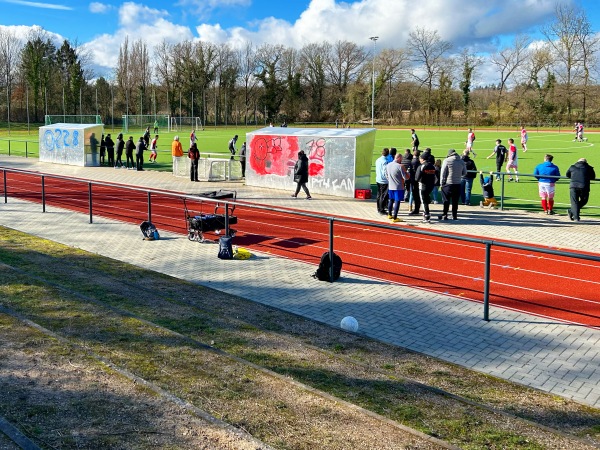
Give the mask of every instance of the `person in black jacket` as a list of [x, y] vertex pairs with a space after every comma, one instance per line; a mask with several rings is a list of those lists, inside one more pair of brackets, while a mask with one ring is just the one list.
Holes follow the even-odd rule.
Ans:
[[131, 170], [135, 169], [135, 166], [133, 157], [133, 153], [136, 147], [136, 146], [133, 140], [133, 136], [130, 136], [125, 146], [126, 160], [126, 166], [128, 171], [130, 168], [130, 162], [131, 164]]
[[106, 148], [105, 143], [105, 138], [104, 134], [102, 134], [100, 142], [100, 165], [104, 165], [105, 159]]
[[137, 171], [143, 171], [143, 154], [145, 149], [146, 151], [146, 145], [144, 140], [144, 136], [140, 137], [136, 147], [136, 163]]
[[306, 195], [306, 199], [310, 200], [312, 198], [306, 184], [308, 181], [308, 165], [309, 161], [304, 151], [300, 150], [298, 153], [298, 159], [294, 167], [294, 180], [297, 184], [295, 192], [292, 197], [296, 198], [301, 188], [303, 189]]
[[429, 207], [431, 200], [431, 194], [434, 188], [437, 176], [436, 173], [436, 169], [433, 163], [431, 162], [430, 153], [422, 153], [419, 158], [421, 163], [416, 172], [415, 177], [416, 184], [418, 185], [418, 191], [417, 195], [420, 199], [423, 206], [423, 223], [430, 223], [430, 211]]
[[116, 151], [116, 155], [115, 168], [122, 168], [123, 166], [122, 159], [122, 155], [124, 150], [125, 144], [122, 133], [121, 133], [117, 136]]
[[470, 158], [470, 150], [464, 150], [463, 153], [462, 158], [466, 165], [467, 173], [464, 177], [461, 177], [461, 189], [460, 196], [462, 205], [470, 205], [470, 201], [473, 183], [477, 175], [477, 170], [475, 162]]
[[105, 143], [108, 159], [108, 164], [110, 167], [114, 167], [115, 163], [114, 159], [115, 155], [115, 151], [114, 150], [115, 144], [111, 137], [111, 134], [107, 134], [105, 139]]
[[581, 158], [567, 170], [566, 175], [570, 180], [570, 198], [571, 208], [567, 210], [570, 219], [578, 221], [580, 220], [580, 211], [587, 203], [589, 199], [590, 187], [590, 181], [596, 178], [594, 168], [588, 164], [586, 158]]
[[480, 203], [480, 207], [487, 207], [491, 209], [497, 207], [497, 200], [495, 199], [493, 185], [493, 172], [490, 172], [490, 176], [483, 177], [483, 171], [480, 171], [480, 182], [482, 189], [483, 199]]
[[420, 213], [421, 202], [418, 183], [416, 180], [416, 173], [421, 164], [420, 160], [420, 156], [421, 152], [418, 150], [413, 150], [413, 156], [410, 165], [410, 182], [407, 184], [410, 185], [409, 207], [410, 211], [408, 215], [419, 215]]
[[200, 157], [200, 153], [196, 142], [194, 142], [188, 151], [188, 157], [190, 160], [190, 181], [199, 182], [198, 171], [199, 161]]

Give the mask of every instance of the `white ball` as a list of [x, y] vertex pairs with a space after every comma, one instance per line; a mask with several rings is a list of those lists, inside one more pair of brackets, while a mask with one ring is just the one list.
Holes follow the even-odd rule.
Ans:
[[353, 317], [352, 316], [348, 316], [346, 317], [345, 317], [341, 320], [340, 327], [344, 330], [348, 331], [357, 332], [359, 327], [357, 320]]

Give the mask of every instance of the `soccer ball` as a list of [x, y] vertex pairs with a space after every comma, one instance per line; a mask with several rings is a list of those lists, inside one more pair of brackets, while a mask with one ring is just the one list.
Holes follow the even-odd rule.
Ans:
[[354, 317], [350, 316], [346, 316], [348, 317], [344, 317], [341, 321], [340, 326], [343, 330], [354, 332], [357, 332], [359, 327], [357, 321]]

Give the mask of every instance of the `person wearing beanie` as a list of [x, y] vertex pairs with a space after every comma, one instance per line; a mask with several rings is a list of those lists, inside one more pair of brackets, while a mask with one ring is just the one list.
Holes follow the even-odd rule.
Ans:
[[570, 198], [571, 208], [567, 210], [569, 217], [572, 221], [580, 221], [580, 211], [588, 202], [590, 190], [590, 181], [595, 179], [596, 175], [593, 167], [588, 164], [586, 158], [580, 158], [576, 163], [570, 166], [565, 175], [570, 179]]
[[450, 149], [445, 160], [442, 163], [440, 174], [440, 182], [442, 194], [443, 206], [443, 210], [442, 214], [438, 216], [438, 220], [448, 220], [448, 214], [451, 202], [452, 206], [452, 219], [457, 221], [458, 206], [460, 195], [462, 177], [466, 175], [467, 171], [465, 163], [454, 149]]

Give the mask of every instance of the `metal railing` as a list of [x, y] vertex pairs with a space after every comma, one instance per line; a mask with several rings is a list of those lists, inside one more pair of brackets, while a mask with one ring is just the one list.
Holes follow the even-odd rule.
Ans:
[[[44, 174], [18, 169], [0, 167], [3, 174], [3, 183], [4, 203], [8, 202], [8, 195], [9, 187], [7, 179], [7, 173], [23, 174], [40, 178], [42, 211], [46, 213], [46, 179], [49, 178], [87, 185], [87, 200], [89, 223], [93, 224], [94, 210], [94, 187], [107, 187], [146, 194], [147, 221], [152, 222], [152, 209], [153, 195], [159, 195], [181, 200], [198, 201], [225, 205], [225, 234], [230, 235], [229, 222], [229, 206], [239, 206], [260, 211], [266, 211], [326, 221], [328, 225], [328, 251], [331, 256], [334, 252], [334, 223], [348, 224], [354, 227], [360, 226], [387, 230], [391, 232], [399, 232], [398, 226], [341, 217], [335, 217], [326, 215], [271, 206], [265, 206], [244, 202], [210, 198], [153, 189], [132, 187], [103, 182], [84, 180], [58, 175]], [[491, 252], [492, 247], [497, 247], [596, 262], [600, 262], [600, 256], [596, 256], [572, 251], [556, 250], [528, 245], [504, 242], [491, 239], [478, 238], [417, 229], [405, 227], [401, 231], [410, 235], [416, 235], [441, 238], [462, 242], [479, 244], [484, 246], [485, 252], [483, 280], [484, 284], [483, 293], [483, 320], [490, 321], [489, 312]], [[330, 281], [333, 282], [333, 263], [330, 267]], [[72, 209], [77, 209], [76, 205], [72, 205]]]

